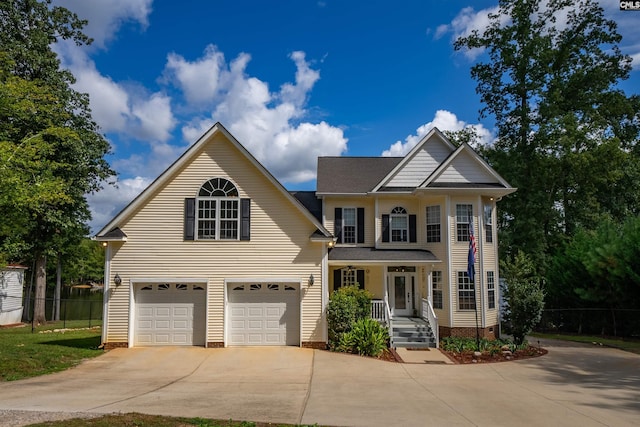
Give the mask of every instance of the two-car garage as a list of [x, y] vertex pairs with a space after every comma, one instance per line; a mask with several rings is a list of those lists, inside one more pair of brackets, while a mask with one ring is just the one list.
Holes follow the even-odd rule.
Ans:
[[[259, 346], [300, 345], [300, 303], [299, 282], [281, 282], [253, 281], [251, 282], [235, 282], [226, 284], [225, 307], [225, 346]], [[134, 286], [134, 299], [135, 303], [133, 341], [133, 346], [204, 346], [207, 341], [207, 322], [206, 318], [207, 284], [185, 283], [145, 283]]]

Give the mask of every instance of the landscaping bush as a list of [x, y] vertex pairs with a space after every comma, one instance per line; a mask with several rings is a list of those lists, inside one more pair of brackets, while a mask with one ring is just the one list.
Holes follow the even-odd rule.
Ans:
[[336, 350], [340, 344], [340, 341], [343, 334], [350, 331], [357, 320], [369, 318], [371, 311], [371, 304], [372, 294], [368, 291], [359, 289], [357, 286], [345, 286], [333, 292], [329, 303], [327, 307], [327, 317], [330, 349]]
[[338, 351], [357, 354], [365, 356], [376, 357], [380, 355], [387, 347], [387, 342], [389, 335], [387, 329], [374, 319], [368, 318], [364, 318], [356, 321], [352, 326], [351, 330], [342, 334], [338, 347]]

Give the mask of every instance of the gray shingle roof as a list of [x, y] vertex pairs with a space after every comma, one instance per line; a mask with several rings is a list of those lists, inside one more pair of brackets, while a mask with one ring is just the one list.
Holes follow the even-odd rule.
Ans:
[[318, 221], [322, 222], [322, 201], [316, 197], [315, 191], [289, 191], [289, 193], [299, 201]]
[[318, 157], [317, 193], [365, 193], [370, 191], [403, 159], [400, 157]]
[[418, 250], [378, 249], [370, 247], [335, 247], [329, 251], [329, 261], [335, 260], [344, 261], [386, 261], [416, 262], [440, 261], [432, 252], [426, 250]]

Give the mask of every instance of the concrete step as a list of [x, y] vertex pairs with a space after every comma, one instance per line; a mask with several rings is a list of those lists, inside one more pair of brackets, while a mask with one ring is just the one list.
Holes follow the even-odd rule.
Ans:
[[394, 343], [394, 347], [399, 348], [436, 348], [435, 342], [411, 342], [405, 343], [402, 342], [398, 343]]
[[420, 318], [409, 318], [402, 317], [392, 319], [391, 324], [391, 343], [393, 347], [416, 348], [435, 348], [436, 346], [434, 334], [429, 324], [424, 320]]

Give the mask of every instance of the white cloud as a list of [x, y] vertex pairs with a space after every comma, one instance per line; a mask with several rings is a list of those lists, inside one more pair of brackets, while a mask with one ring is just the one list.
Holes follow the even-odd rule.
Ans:
[[148, 18], [152, 10], [152, 4], [153, 0], [100, 0], [96, 1], [88, 0], [55, 0], [54, 4], [60, 6], [67, 8], [77, 14], [79, 18], [88, 20], [88, 23], [84, 30], [85, 34], [94, 39], [94, 45], [100, 48], [105, 48], [105, 45], [112, 39], [123, 24], [130, 22], [137, 23], [144, 30], [149, 25]]
[[[303, 52], [293, 52], [290, 56], [296, 66], [295, 81], [283, 84], [278, 92], [271, 92], [267, 83], [246, 74], [246, 68], [251, 58], [249, 54], [241, 53], [227, 65], [223, 56], [212, 46], [207, 46], [202, 58], [190, 62], [171, 54], [168, 58], [165, 74], [173, 77], [169, 80], [183, 90], [187, 101], [193, 98], [189, 91], [199, 80], [205, 87], [216, 88], [208, 94], [215, 98], [212, 116], [194, 118], [182, 128], [183, 137], [191, 143], [195, 142], [212, 124], [219, 121], [266, 167], [281, 181], [298, 183], [312, 180], [316, 175], [316, 163], [318, 155], [339, 155], [346, 151], [347, 140], [341, 129], [323, 122], [315, 124], [302, 121], [306, 112], [305, 107], [310, 92], [320, 77], [320, 73], [310, 67]], [[198, 73], [188, 74], [192, 79], [184, 78], [186, 70], [198, 69]], [[201, 78], [217, 78], [216, 82], [204, 83]]]
[[174, 127], [176, 123], [171, 110], [170, 97], [160, 93], [154, 93], [150, 97], [143, 99], [132, 99], [131, 116], [135, 120], [135, 125], [131, 126], [131, 132], [136, 134], [139, 139], [154, 142], [167, 142], [171, 137], [171, 131]]
[[[633, 66], [636, 70], [640, 68], [640, 34], [637, 30], [638, 21], [637, 14], [619, 10], [619, 0], [599, 0], [599, 4], [604, 9], [604, 17], [614, 21], [618, 26], [617, 30], [624, 37], [620, 45], [622, 52], [631, 56], [633, 60]], [[459, 37], [470, 36], [475, 29], [481, 34], [489, 24], [489, 15], [499, 13], [499, 7], [495, 6], [476, 11], [471, 7], [463, 8], [450, 23], [438, 26], [434, 34], [435, 39], [441, 38], [447, 34], [451, 34], [451, 42], [455, 41]], [[576, 2], [565, 9], [555, 13], [555, 27], [561, 30], [567, 28], [567, 19], [569, 11], [580, 6]], [[470, 60], [474, 60], [484, 52], [482, 48], [462, 50], [463, 54]], [[501, 25], [505, 25], [511, 20], [507, 17], [501, 17]], [[542, 2], [540, 10], [545, 10], [547, 2]]]
[[111, 133], [143, 140], [166, 142], [171, 136], [170, 131], [175, 127], [176, 123], [172, 110], [170, 97], [160, 92], [148, 94], [145, 88], [139, 85], [118, 83], [108, 76], [103, 75], [98, 71], [94, 62], [88, 55], [87, 51], [80, 48], [71, 42], [63, 41], [52, 46], [60, 57], [62, 66], [70, 70], [76, 78], [76, 83], [72, 85], [77, 91], [89, 94], [90, 104], [93, 119], [101, 128], [102, 132]]
[[455, 114], [445, 110], [438, 110], [435, 115], [433, 120], [418, 127], [415, 134], [407, 136], [404, 141], [397, 141], [393, 144], [387, 150], [383, 151], [382, 156], [404, 156], [429, 132], [434, 128], [438, 128], [441, 131], [458, 131], [469, 127], [475, 130], [479, 138], [479, 144], [484, 145], [491, 144], [495, 139], [493, 134], [481, 124], [470, 124], [458, 119]]
[[101, 227], [105, 225], [119, 212], [152, 182], [152, 180], [138, 176], [133, 178], [120, 180], [116, 182], [117, 188], [112, 185], [105, 184], [102, 190], [94, 194], [89, 194], [87, 197], [90, 207], [92, 219], [89, 224], [92, 234], [97, 233]]
[[180, 55], [171, 52], [168, 56], [165, 72], [166, 79], [174, 82], [183, 92], [188, 103], [202, 104], [209, 103], [214, 100], [220, 78], [221, 69], [224, 64], [224, 55], [213, 45], [209, 45], [206, 49], [203, 57], [193, 62], [189, 62]]

